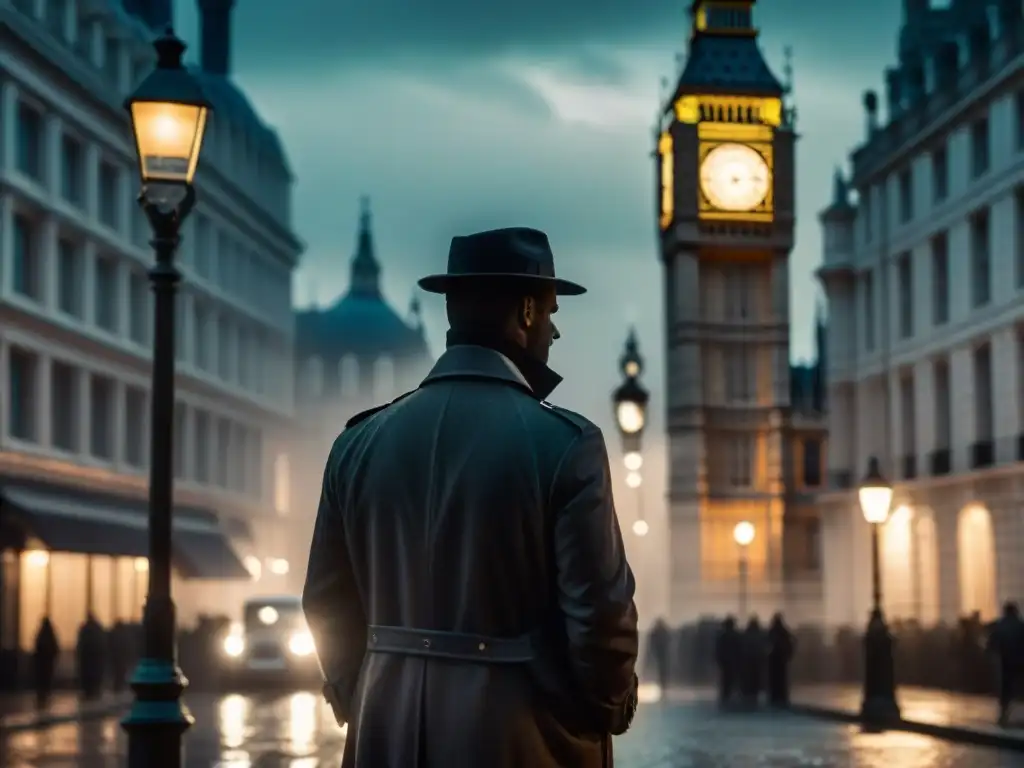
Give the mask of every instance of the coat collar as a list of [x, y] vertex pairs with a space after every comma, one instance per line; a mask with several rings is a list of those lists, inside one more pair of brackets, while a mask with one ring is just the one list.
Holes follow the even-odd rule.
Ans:
[[466, 344], [452, 345], [442, 354], [424, 380], [423, 385], [440, 380], [456, 378], [473, 378], [498, 380], [519, 387], [532, 394], [533, 390], [521, 372], [511, 360], [500, 352], [486, 347]]

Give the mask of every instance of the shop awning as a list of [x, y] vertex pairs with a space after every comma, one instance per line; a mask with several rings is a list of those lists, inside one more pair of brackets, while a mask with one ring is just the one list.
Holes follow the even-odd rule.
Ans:
[[[148, 555], [148, 520], [146, 502], [134, 499], [82, 495], [57, 487], [24, 487], [16, 485], [2, 485], [0, 493], [7, 514], [13, 514], [25, 529], [52, 550], [92, 555], [143, 557]], [[184, 578], [213, 579], [250, 579], [250, 575], [238, 558], [212, 512], [177, 507], [172, 525], [174, 564]]]

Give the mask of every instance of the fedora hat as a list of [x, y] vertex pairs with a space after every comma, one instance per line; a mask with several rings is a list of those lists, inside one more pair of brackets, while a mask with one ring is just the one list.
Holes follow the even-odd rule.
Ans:
[[553, 255], [546, 233], [530, 228], [506, 228], [481, 232], [452, 238], [448, 258], [447, 273], [427, 276], [419, 280], [419, 286], [425, 291], [442, 294], [449, 292], [472, 281], [506, 281], [520, 283], [541, 282], [553, 285], [558, 295], [579, 295], [587, 292], [583, 286], [555, 276]]

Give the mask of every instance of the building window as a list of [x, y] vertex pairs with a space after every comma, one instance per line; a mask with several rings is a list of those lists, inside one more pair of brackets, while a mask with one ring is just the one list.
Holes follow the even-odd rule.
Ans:
[[99, 217], [102, 222], [113, 229], [118, 229], [119, 223], [119, 168], [106, 160], [100, 163], [99, 174]]
[[934, 376], [935, 398], [935, 446], [937, 450], [948, 450], [951, 443], [951, 401], [950, 380], [948, 362], [944, 360], [935, 361], [933, 372]]
[[76, 317], [82, 317], [82, 270], [79, 250], [74, 241], [62, 236], [58, 241], [57, 249], [58, 261], [58, 307], [63, 313]]
[[274, 489], [275, 509], [278, 514], [284, 516], [288, 515], [290, 510], [290, 460], [288, 454], [280, 454], [275, 458], [274, 471]]
[[229, 481], [229, 459], [231, 451], [231, 425], [228, 419], [219, 419], [217, 423], [217, 445], [215, 457], [216, 463], [215, 482], [218, 487], [228, 489]]
[[218, 319], [217, 326], [218, 339], [217, 343], [218, 355], [218, 376], [225, 381], [229, 379], [231, 372], [231, 359], [229, 346], [230, 342], [230, 329], [228, 321], [222, 314]]
[[42, 140], [43, 128], [43, 121], [41, 113], [23, 102], [18, 108], [17, 135], [17, 167], [19, 171], [28, 176], [37, 180], [43, 180], [44, 170]]
[[988, 118], [982, 118], [974, 122], [971, 128], [971, 163], [972, 177], [977, 178], [986, 173], [990, 167], [990, 126]]
[[194, 333], [196, 364], [201, 371], [209, 371], [211, 367], [210, 340], [211, 325], [210, 320], [210, 314], [206, 306], [197, 300], [194, 307]]
[[932, 314], [933, 324], [937, 326], [947, 323], [949, 319], [949, 263], [948, 234], [944, 232], [935, 236], [931, 241], [932, 275]]
[[754, 457], [754, 436], [747, 434], [736, 434], [730, 438], [730, 484], [737, 488], [749, 488], [752, 484], [752, 472]]
[[251, 383], [251, 340], [249, 331], [241, 327], [238, 332], [237, 343], [237, 374], [236, 379], [242, 387], [248, 389]]
[[185, 479], [187, 475], [186, 464], [190, 450], [186, 442], [187, 415], [186, 406], [180, 401], [175, 403], [174, 414], [174, 453], [173, 460], [174, 478], [179, 479]]
[[1015, 258], [1016, 284], [1017, 288], [1024, 288], [1024, 188], [1018, 188], [1015, 195], [1015, 241], [1014, 245], [1015, 253]]
[[912, 253], [908, 251], [899, 256], [897, 262], [897, 278], [899, 301], [899, 330], [901, 338], [907, 339], [913, 335], [913, 317], [914, 313], [913, 294], [913, 284]]
[[39, 300], [41, 292], [39, 263], [37, 253], [38, 246], [34, 222], [28, 216], [21, 214], [15, 214], [13, 221], [13, 288], [16, 293], [35, 300]]
[[149, 324], [149, 301], [150, 293], [146, 275], [138, 271], [132, 271], [129, 280], [129, 328], [130, 340], [144, 347], [150, 343]]
[[38, 373], [38, 358], [34, 353], [12, 346], [9, 351], [9, 411], [8, 418], [10, 434], [14, 439], [36, 442], [36, 388]]
[[140, 468], [144, 465], [145, 457], [145, 432], [143, 427], [147, 423], [146, 404], [146, 391], [136, 387], [127, 387], [125, 393], [125, 414], [124, 427], [125, 431], [124, 440], [125, 453], [124, 457], [127, 464], [134, 467]]
[[809, 488], [818, 487], [822, 484], [822, 442], [817, 439], [805, 439], [803, 442], [803, 456], [804, 464], [803, 468], [804, 486]]
[[54, 361], [52, 365], [51, 378], [51, 416], [52, 442], [54, 447], [69, 452], [78, 451], [79, 404], [77, 392], [77, 384], [78, 378], [76, 369], [66, 363]]
[[752, 400], [754, 371], [751, 361], [751, 347], [747, 345], [730, 345], [724, 349], [726, 369], [725, 376], [726, 401], [730, 403], [748, 403]]
[[117, 329], [117, 263], [113, 257], [98, 257], [95, 263], [95, 301], [96, 323], [101, 329], [114, 334]]
[[864, 190], [860, 197], [860, 201], [859, 206], [863, 229], [865, 242], [871, 242], [873, 235], [873, 209], [871, 195], [873, 190], [869, 187]]
[[[916, 428], [914, 392], [914, 380], [911, 374], [904, 374], [899, 381], [899, 389], [902, 431], [902, 441], [903, 457], [916, 457]], [[908, 477], [906, 471], [903, 476], [908, 479], [913, 479]]]
[[1024, 90], [1016, 92], [1015, 101], [1015, 106], [1016, 124], [1015, 129], [1017, 151], [1024, 150]]
[[81, 142], [69, 135], [63, 135], [61, 146], [61, 194], [65, 200], [79, 206], [83, 204], [85, 196], [84, 191], [84, 154]]
[[197, 214], [195, 222], [194, 235], [194, 263], [197, 275], [207, 280], [211, 274], [210, 264], [211, 230], [210, 220], [204, 214]]
[[944, 201], [948, 196], [948, 155], [946, 147], [944, 146], [933, 151], [931, 156], [932, 178], [933, 202], [938, 203]]
[[902, 223], [908, 223], [913, 217], [913, 181], [912, 170], [908, 168], [902, 171], [899, 175], [899, 209], [900, 219]]
[[104, 42], [103, 72], [118, 88], [120, 85], [120, 54], [121, 54], [119, 42], [116, 37], [108, 36]]
[[990, 220], [989, 211], [981, 211], [972, 216], [970, 221], [971, 253], [971, 271], [972, 303], [975, 308], [981, 307], [989, 303], [991, 296], [991, 275]]
[[196, 410], [195, 415], [195, 452], [196, 462], [195, 471], [197, 483], [210, 483], [210, 451], [212, 438], [211, 431], [211, 417], [206, 411]]
[[993, 440], [994, 432], [994, 421], [992, 375], [991, 346], [985, 344], [976, 349], [973, 356], [974, 368], [974, 393], [976, 422], [975, 433], [977, 442]]
[[67, 37], [65, 25], [68, 13], [67, 0], [47, 0], [45, 8], [45, 21], [52, 34], [56, 36], [60, 41], [65, 41]]
[[875, 303], [873, 277], [872, 272], [865, 272], [862, 277], [862, 289], [864, 324], [864, 342], [865, 350], [869, 352], [873, 351], [875, 347]]
[[91, 380], [90, 395], [91, 425], [90, 452], [93, 457], [108, 461], [113, 459], [113, 452], [114, 382], [106, 377], [94, 375]]

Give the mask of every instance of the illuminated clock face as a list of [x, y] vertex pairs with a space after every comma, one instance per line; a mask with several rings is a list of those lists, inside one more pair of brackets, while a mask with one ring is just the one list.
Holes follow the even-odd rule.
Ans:
[[766, 199], [771, 183], [771, 171], [763, 156], [753, 148], [740, 144], [723, 144], [712, 149], [706, 156], [701, 166], [700, 177], [701, 188], [709, 203], [716, 209], [729, 212], [743, 212], [753, 210]]

